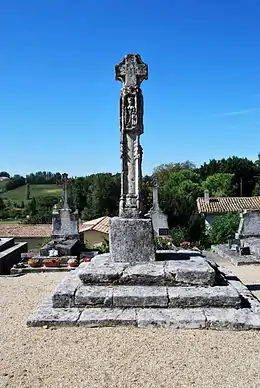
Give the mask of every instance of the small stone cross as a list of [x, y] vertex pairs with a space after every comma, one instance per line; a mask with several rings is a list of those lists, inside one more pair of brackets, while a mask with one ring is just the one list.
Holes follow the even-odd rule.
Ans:
[[125, 87], [131, 87], [140, 86], [141, 82], [148, 79], [148, 68], [147, 64], [143, 63], [140, 55], [136, 54], [128, 54], [119, 65], [116, 66], [116, 79], [122, 82]]
[[62, 176], [62, 178], [60, 182], [57, 183], [62, 186], [63, 190], [63, 209], [69, 209], [68, 202], [68, 185], [70, 185], [72, 183], [71, 180], [68, 179], [68, 175], [67, 173], [63, 173]]
[[158, 193], [158, 180], [157, 176], [154, 177], [153, 194], [153, 206], [154, 210], [157, 210], [159, 208]]

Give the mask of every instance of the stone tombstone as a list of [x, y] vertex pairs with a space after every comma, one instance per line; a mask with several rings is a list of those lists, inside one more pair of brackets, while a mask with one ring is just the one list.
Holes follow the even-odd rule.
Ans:
[[240, 214], [240, 222], [237, 234], [236, 233], [236, 238], [258, 237], [260, 237], [260, 211], [255, 210], [253, 211], [245, 210], [244, 212]]
[[169, 236], [170, 234], [168, 223], [168, 219], [167, 215], [163, 213], [163, 212], [160, 208], [158, 198], [158, 182], [157, 177], [154, 178], [153, 197], [153, 205], [148, 214], [149, 218], [151, 216], [154, 233], [157, 236]]
[[119, 209], [119, 217], [110, 218], [110, 233], [109, 237], [111, 257], [113, 261], [118, 262], [130, 262], [128, 263], [154, 261], [155, 259], [155, 250], [153, 229], [151, 219], [142, 218], [141, 182], [142, 170], [142, 158], [143, 150], [140, 144], [140, 136], [143, 132], [143, 100], [142, 91], [140, 87], [142, 81], [148, 79], [148, 66], [142, 60], [140, 55], [136, 54], [129, 54], [124, 57], [122, 62], [115, 67], [116, 80], [122, 81], [123, 86], [120, 93], [120, 127], [121, 173], [121, 191]]
[[78, 213], [76, 212], [72, 213], [68, 205], [68, 186], [71, 182], [68, 178], [68, 174], [64, 173], [62, 176], [61, 184], [63, 188], [63, 203], [61, 209], [54, 207], [52, 215], [52, 237], [55, 238], [65, 237], [75, 239], [79, 239], [79, 234]]
[[78, 255], [80, 243], [79, 226], [78, 212], [72, 212], [68, 205], [68, 185], [70, 184], [70, 180], [68, 178], [68, 174], [64, 173], [62, 176], [62, 181], [58, 182], [63, 186], [63, 199], [61, 208], [59, 209], [57, 205], [53, 207], [52, 218], [52, 230], [51, 241], [41, 248], [40, 253], [45, 256], [49, 256], [49, 251], [57, 250], [59, 255], [59, 256], [74, 255]]

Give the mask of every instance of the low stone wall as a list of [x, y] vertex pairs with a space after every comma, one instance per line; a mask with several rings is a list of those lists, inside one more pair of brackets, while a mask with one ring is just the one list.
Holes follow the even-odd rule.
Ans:
[[23, 253], [27, 251], [27, 244], [28, 243], [24, 242], [22, 243], [18, 243], [2, 252], [0, 252], [0, 275], [5, 274], [9, 274], [11, 269], [13, 265], [19, 263], [21, 259], [21, 253]]

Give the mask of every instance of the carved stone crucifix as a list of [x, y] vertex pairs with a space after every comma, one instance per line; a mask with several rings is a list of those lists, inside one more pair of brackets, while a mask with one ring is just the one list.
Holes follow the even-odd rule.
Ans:
[[62, 186], [63, 190], [63, 209], [69, 209], [68, 202], [68, 185], [72, 184], [71, 183], [71, 180], [68, 179], [68, 175], [67, 173], [63, 173], [62, 176], [62, 178], [60, 182], [57, 183]]
[[143, 132], [143, 97], [140, 85], [143, 80], [148, 79], [148, 66], [142, 62], [140, 55], [136, 54], [127, 54], [122, 62], [115, 67], [116, 73], [116, 80], [120, 80], [123, 84], [120, 96], [120, 121], [121, 143], [121, 157], [122, 161], [121, 184], [121, 192], [119, 214], [122, 217], [128, 218], [139, 217], [141, 212], [141, 200], [140, 196], [141, 184], [141, 171], [142, 149], [140, 145], [140, 136]]

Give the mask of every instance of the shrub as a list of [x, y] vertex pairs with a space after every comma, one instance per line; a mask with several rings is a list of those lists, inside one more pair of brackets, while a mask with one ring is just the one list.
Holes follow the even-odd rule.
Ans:
[[212, 222], [210, 231], [209, 232], [212, 245], [213, 244], [217, 244], [226, 243], [229, 238], [234, 238], [239, 225], [239, 221], [240, 219], [239, 214], [235, 213], [229, 213], [222, 216], [219, 216]]
[[157, 250], [169, 250], [174, 248], [174, 245], [172, 241], [168, 238], [160, 236], [156, 236], [155, 239], [155, 245]]
[[180, 246], [180, 243], [186, 240], [187, 238], [188, 232], [186, 228], [181, 226], [177, 226], [171, 230], [171, 234], [173, 239], [173, 242], [175, 246]]

